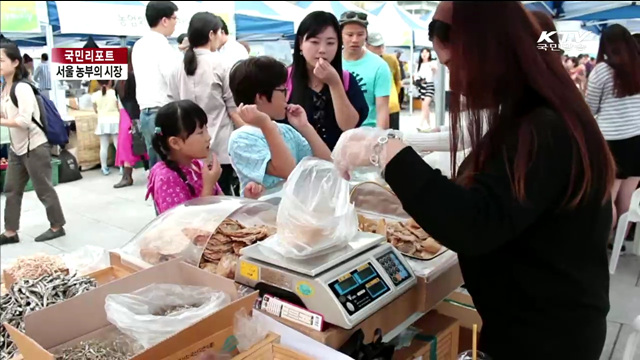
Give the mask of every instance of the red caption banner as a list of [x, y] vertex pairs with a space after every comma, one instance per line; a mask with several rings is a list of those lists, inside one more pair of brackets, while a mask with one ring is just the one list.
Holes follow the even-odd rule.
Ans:
[[56, 48], [52, 49], [52, 58], [51, 71], [54, 79], [59, 80], [126, 80], [128, 73], [128, 48], [109, 48], [105, 49], [91, 48], [87, 49], [81, 48]]

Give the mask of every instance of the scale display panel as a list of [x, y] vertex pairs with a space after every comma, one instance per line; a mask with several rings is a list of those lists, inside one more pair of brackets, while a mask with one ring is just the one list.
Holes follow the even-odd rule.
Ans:
[[369, 262], [345, 274], [329, 284], [330, 289], [339, 301], [342, 306], [350, 316], [364, 309], [377, 299], [391, 290], [384, 280], [370, 262]]

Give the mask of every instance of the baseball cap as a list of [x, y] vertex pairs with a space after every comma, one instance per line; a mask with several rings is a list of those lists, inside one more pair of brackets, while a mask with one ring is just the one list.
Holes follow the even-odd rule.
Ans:
[[367, 43], [372, 46], [377, 47], [383, 45], [384, 45], [384, 39], [381, 33], [377, 32], [370, 32], [367, 38]]
[[365, 27], [368, 27], [367, 15], [366, 13], [355, 11], [348, 11], [341, 14], [339, 22], [341, 26], [351, 23], [357, 23]]

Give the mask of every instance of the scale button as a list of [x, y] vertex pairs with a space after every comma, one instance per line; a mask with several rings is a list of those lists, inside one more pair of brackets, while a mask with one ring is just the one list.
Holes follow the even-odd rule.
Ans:
[[356, 311], [355, 310], [355, 309], [352, 303], [351, 302], [347, 302], [346, 305], [348, 310], [352, 312]]
[[340, 302], [343, 303], [347, 300], [346, 299], [344, 296], [340, 296], [339, 299]]

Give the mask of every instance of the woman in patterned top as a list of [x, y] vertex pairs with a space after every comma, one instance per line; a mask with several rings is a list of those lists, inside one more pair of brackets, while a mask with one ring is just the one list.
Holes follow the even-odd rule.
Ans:
[[[152, 144], [161, 161], [155, 165], [150, 172], [147, 197], [152, 194], [158, 215], [191, 199], [223, 194], [217, 183], [222, 171], [221, 167], [215, 155], [210, 153], [210, 142], [211, 138], [207, 130], [207, 116], [203, 109], [190, 100], [180, 100], [166, 105], [159, 109], [157, 115], [155, 133]], [[207, 165], [198, 159], [208, 159]]]

